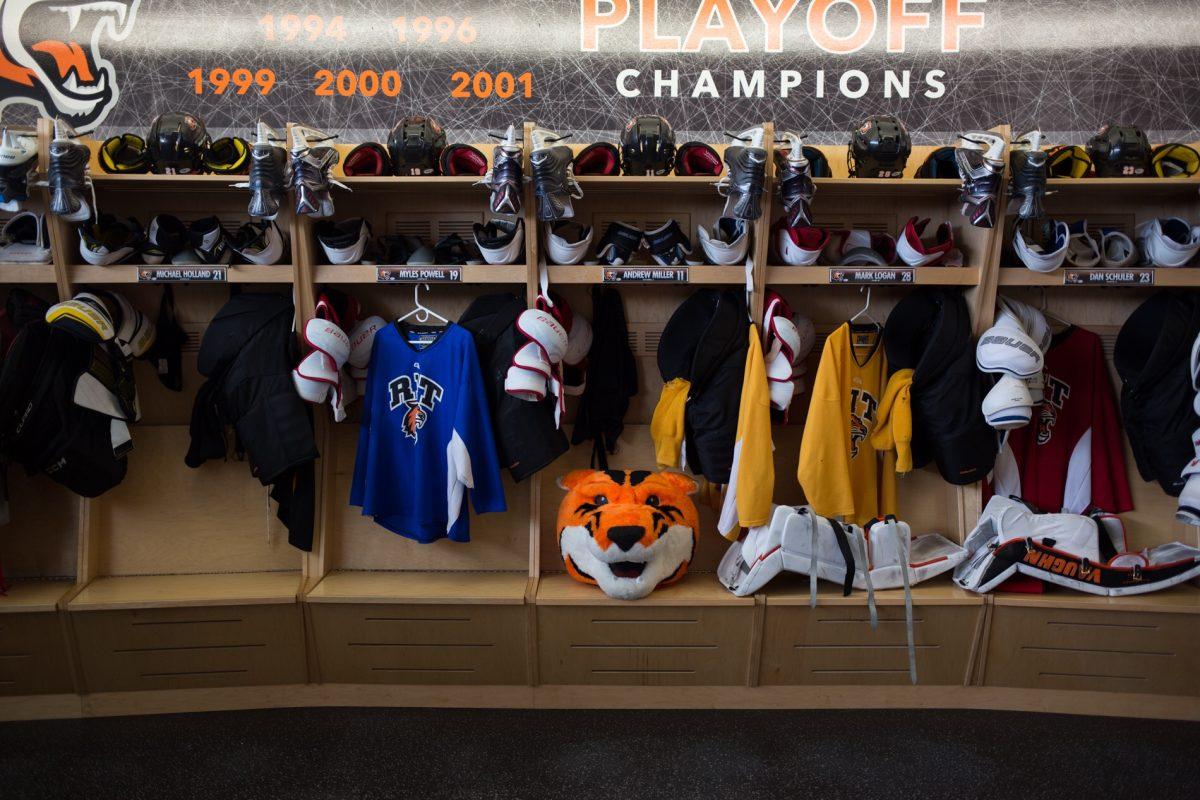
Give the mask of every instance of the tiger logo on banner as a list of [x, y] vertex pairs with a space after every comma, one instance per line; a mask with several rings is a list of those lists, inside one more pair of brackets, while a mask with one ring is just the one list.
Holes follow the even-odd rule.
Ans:
[[120, 91], [115, 67], [101, 55], [104, 42], [125, 40], [133, 28], [141, 0], [0, 0], [0, 111], [11, 105], [32, 105], [41, 115], [62, 118], [79, 132], [92, 131], [105, 119], [119, 99]]

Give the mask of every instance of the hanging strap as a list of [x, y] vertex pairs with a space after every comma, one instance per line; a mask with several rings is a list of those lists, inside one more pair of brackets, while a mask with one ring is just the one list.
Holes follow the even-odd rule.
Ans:
[[872, 629], [877, 629], [878, 623], [878, 618], [874, 595], [873, 583], [871, 579], [869, 557], [865, 535], [854, 536], [856, 550], [861, 545], [861, 568], [867, 590], [870, 622]]
[[[819, 517], [813, 513], [811, 528], [811, 544], [809, 569], [810, 585], [810, 608], [816, 608], [817, 604], [818, 585], [817, 568], [817, 555], [819, 531]], [[808, 513], [806, 509], [801, 509], [801, 513]]]
[[[853, 579], [856, 567], [854, 552], [848, 540], [846, 531], [842, 524], [833, 518], [829, 518], [835, 538], [844, 560], [846, 567], [843, 583], [843, 596], [849, 596], [853, 588]], [[816, 554], [814, 549], [813, 557], [815, 566]]]
[[893, 523], [891, 527], [895, 534], [901, 557], [901, 571], [903, 583], [905, 603], [905, 615], [910, 679], [913, 685], [917, 684], [917, 675], [911, 585], [909, 570], [909, 564], [910, 558], [905, 537], [899, 526]]

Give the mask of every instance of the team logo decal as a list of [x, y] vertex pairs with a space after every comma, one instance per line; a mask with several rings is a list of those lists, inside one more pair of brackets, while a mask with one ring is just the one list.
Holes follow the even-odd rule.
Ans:
[[444, 394], [443, 387], [433, 380], [420, 373], [409, 375], [401, 375], [391, 380], [388, 385], [390, 410], [404, 409], [402, 425], [404, 435], [415, 442], [418, 438], [418, 434], [428, 420], [428, 416], [440, 402]]
[[858, 455], [860, 444], [865, 441], [875, 422], [878, 401], [869, 392], [855, 387], [850, 393], [850, 454], [852, 459]]
[[33, 105], [42, 116], [61, 117], [80, 132], [91, 131], [104, 120], [120, 97], [115, 68], [101, 53], [103, 41], [123, 41], [132, 30], [141, 0], [0, 0], [0, 110], [9, 105]]
[[1053, 433], [1053, 427], [1057, 421], [1057, 417], [1070, 395], [1070, 386], [1061, 380], [1047, 374], [1045, 378], [1045, 398], [1040, 406], [1038, 418], [1037, 445], [1045, 445], [1051, 440]]

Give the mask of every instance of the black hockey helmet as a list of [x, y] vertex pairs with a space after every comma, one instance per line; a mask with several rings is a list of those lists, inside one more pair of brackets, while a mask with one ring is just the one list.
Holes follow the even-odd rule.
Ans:
[[956, 147], [947, 146], [935, 149], [918, 169], [915, 174], [915, 178], [926, 179], [959, 179], [959, 175], [956, 158]]
[[431, 117], [423, 116], [410, 116], [399, 121], [390, 132], [388, 142], [388, 149], [396, 175], [432, 175], [438, 173], [441, 154], [447, 143], [445, 131], [438, 122]]
[[667, 175], [673, 170], [676, 152], [676, 144], [674, 130], [665, 118], [655, 115], [639, 115], [632, 118], [624, 127], [621, 137], [621, 149], [622, 169], [625, 175]]
[[1110, 123], [1101, 128], [1099, 132], [1087, 142], [1087, 150], [1094, 166], [1097, 177], [1141, 177], [1150, 175], [1151, 157], [1152, 151], [1146, 134], [1139, 127], [1114, 125]]
[[901, 121], [893, 115], [875, 115], [868, 118], [852, 132], [848, 152], [848, 168], [851, 177], [872, 178], [902, 178], [912, 147], [909, 134]]
[[805, 145], [802, 149], [805, 158], [809, 161], [810, 167], [810, 176], [814, 178], [828, 178], [833, 177], [832, 171], [827, 159], [822, 151], [816, 147]]
[[185, 174], [202, 171], [203, 157], [211, 142], [203, 121], [193, 114], [182, 112], [168, 112], [158, 116], [151, 125], [146, 144], [152, 170], [156, 174]]

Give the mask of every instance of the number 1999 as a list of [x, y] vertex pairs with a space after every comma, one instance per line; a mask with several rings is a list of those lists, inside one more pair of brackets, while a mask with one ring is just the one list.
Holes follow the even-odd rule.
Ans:
[[216, 68], [206, 71], [201, 68], [196, 68], [187, 73], [187, 77], [192, 79], [194, 92], [198, 95], [205, 94], [206, 87], [211, 94], [218, 95], [224, 94], [232, 86], [237, 95], [245, 95], [253, 88], [259, 94], [264, 96], [270, 93], [276, 82], [276, 77], [273, 70], [264, 67], [253, 72], [245, 68], [238, 68], [231, 70], [223, 68]]

